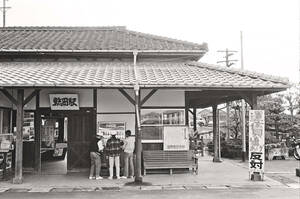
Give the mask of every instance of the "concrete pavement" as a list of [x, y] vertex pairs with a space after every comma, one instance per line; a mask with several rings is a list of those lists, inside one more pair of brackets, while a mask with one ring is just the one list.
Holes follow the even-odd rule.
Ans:
[[266, 176], [264, 181], [258, 182], [249, 181], [248, 168], [236, 161], [224, 159], [222, 163], [213, 163], [211, 156], [200, 158], [199, 163], [199, 176], [191, 173], [183, 173], [170, 175], [168, 174], [150, 174], [143, 177], [143, 181], [149, 183], [150, 186], [127, 186], [127, 183], [132, 182], [132, 179], [120, 179], [110, 180], [106, 179], [100, 180], [88, 180], [88, 174], [82, 173], [73, 173], [65, 175], [40, 175], [24, 174], [24, 184], [13, 184], [9, 181], [0, 182], [0, 192], [63, 192], [86, 191], [109, 190], [116, 190], [120, 191], [125, 190], [178, 190], [182, 189], [186, 190], [199, 189], [231, 189], [240, 188], [255, 189], [260, 188], [264, 189], [281, 188], [296, 188], [280, 182], [275, 179]]

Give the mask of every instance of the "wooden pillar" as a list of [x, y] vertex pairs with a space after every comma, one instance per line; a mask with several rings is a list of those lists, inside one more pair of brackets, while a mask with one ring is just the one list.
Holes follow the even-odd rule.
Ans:
[[140, 116], [140, 90], [135, 90], [135, 99], [136, 125], [135, 139], [136, 159], [135, 178], [135, 183], [142, 183], [141, 167], [142, 155], [142, 150], [141, 135]]
[[95, 127], [95, 135], [96, 135], [98, 131], [97, 127], [98, 129], [97, 118], [97, 99], [98, 101], [97, 96], [97, 89], [93, 89], [93, 110], [94, 108], [93, 112], [93, 116]]
[[252, 104], [252, 108], [253, 110], [257, 110], [258, 109], [257, 100], [257, 96], [258, 95], [254, 94], [251, 96], [252, 100], [251, 98]]
[[34, 120], [35, 138], [35, 150], [34, 169], [36, 173], [41, 174], [41, 151], [40, 153], [41, 145], [41, 132], [40, 134], [41, 120], [40, 105], [40, 93], [39, 90], [36, 94], [36, 109], [34, 117], [35, 117]]
[[188, 96], [186, 91], [184, 91], [185, 95], [185, 125], [188, 126], [189, 126], [189, 103]]
[[17, 112], [16, 123], [17, 129], [16, 138], [16, 142], [15, 149], [16, 147], [15, 160], [15, 176], [13, 180], [13, 183], [18, 184], [22, 183], [23, 179], [22, 175], [22, 171], [23, 151], [23, 113], [24, 92], [24, 89], [18, 89], [17, 92]]
[[212, 106], [213, 110], [213, 132], [214, 154], [213, 162], [221, 162], [220, 155], [220, 150], [219, 145], [220, 137], [219, 124], [219, 118], [218, 114], [217, 105], [214, 105]]
[[197, 131], [197, 109], [195, 108], [193, 108], [193, 128], [194, 132]]

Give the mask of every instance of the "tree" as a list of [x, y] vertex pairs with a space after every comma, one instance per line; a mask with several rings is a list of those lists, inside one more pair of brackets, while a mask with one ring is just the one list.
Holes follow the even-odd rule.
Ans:
[[291, 121], [292, 123], [294, 122], [294, 118], [295, 112], [299, 114], [300, 102], [300, 88], [299, 84], [297, 85], [294, 84], [294, 85], [285, 92], [284, 92], [278, 95], [283, 98], [285, 102], [285, 105], [287, 109], [290, 113], [291, 117]]
[[259, 97], [258, 101], [258, 105], [259, 109], [264, 110], [265, 110], [265, 126], [266, 130], [273, 131], [275, 131], [276, 138], [278, 139], [279, 137], [280, 128], [283, 123], [283, 118], [285, 115], [284, 113], [285, 109], [283, 105], [284, 102], [282, 96], [278, 95], [267, 95], [265, 96]]

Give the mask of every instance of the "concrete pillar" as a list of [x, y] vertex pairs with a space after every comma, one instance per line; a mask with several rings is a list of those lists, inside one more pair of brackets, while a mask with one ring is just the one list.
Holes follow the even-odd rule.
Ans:
[[213, 162], [221, 162], [220, 151], [220, 139], [219, 122], [219, 116], [217, 108], [217, 105], [213, 105], [213, 132], [214, 148], [214, 155]]

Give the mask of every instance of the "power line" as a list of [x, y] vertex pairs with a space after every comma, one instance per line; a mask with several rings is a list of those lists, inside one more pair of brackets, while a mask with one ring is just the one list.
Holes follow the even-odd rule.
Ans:
[[3, 2], [3, 7], [0, 7], [1, 11], [2, 9], [3, 15], [3, 27], [5, 27], [6, 17], [6, 10], [12, 8], [7, 6], [6, 5], [6, 1], [9, 1], [7, 0], [2, 0]]

